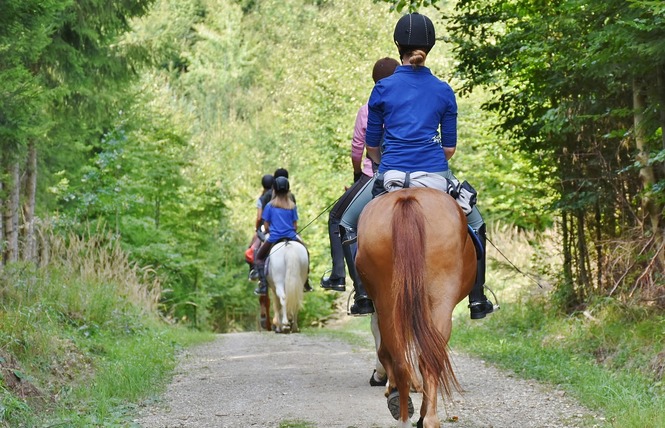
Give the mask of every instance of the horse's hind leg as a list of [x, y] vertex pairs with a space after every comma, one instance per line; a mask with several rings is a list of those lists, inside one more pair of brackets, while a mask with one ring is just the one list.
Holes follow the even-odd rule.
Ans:
[[276, 325], [275, 332], [280, 333], [284, 332], [289, 329], [289, 325], [287, 316], [286, 311], [286, 298], [283, 284], [275, 283], [274, 292], [273, 306], [274, 310], [274, 324]]
[[418, 422], [418, 427], [429, 428], [440, 428], [440, 422], [437, 415], [437, 401], [438, 397], [437, 384], [436, 380], [430, 375], [423, 373], [423, 398], [420, 413], [420, 419]]
[[[388, 397], [389, 393], [396, 387], [394, 383], [395, 378], [393, 373], [392, 364], [392, 359], [389, 353], [382, 344], [380, 344], [377, 353], [377, 358], [385, 370], [388, 381], [386, 385], [385, 396]], [[392, 379], [392, 384], [390, 383]]]
[[[393, 416], [398, 422], [398, 427], [407, 428], [411, 426], [410, 419], [414, 412], [414, 407], [410, 395], [410, 381], [411, 377], [407, 368], [406, 361], [400, 356], [398, 359], [393, 361], [393, 368], [395, 383], [395, 388], [392, 388], [388, 397], [388, 406]], [[392, 377], [390, 382], [392, 385]]]
[[273, 329], [276, 333], [280, 333], [282, 331], [281, 312], [281, 306], [279, 298], [277, 297], [275, 292], [273, 296]]
[[[387, 380], [387, 375], [386, 370], [384, 366], [381, 362], [378, 356], [378, 352], [381, 342], [381, 335], [380, 330], [378, 324], [378, 318], [375, 312], [371, 317], [371, 329], [375, 342], [375, 348], [377, 353], [375, 367], [375, 373], [379, 379]], [[373, 372], [370, 382], [371, 385], [377, 385], [386, 384], [381, 382], [376, 379]]]
[[299, 331], [298, 324], [298, 314], [296, 311], [296, 313], [292, 315], [291, 327], [291, 331], [293, 332], [297, 332]]

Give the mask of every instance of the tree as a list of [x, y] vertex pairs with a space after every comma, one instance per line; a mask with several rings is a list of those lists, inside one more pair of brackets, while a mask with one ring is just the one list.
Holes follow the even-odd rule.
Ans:
[[20, 162], [28, 154], [24, 191], [25, 257], [29, 259], [34, 255], [33, 221], [35, 212], [39, 148], [45, 148], [49, 138], [60, 143], [59, 151], [69, 152], [77, 146], [71, 142], [85, 141], [86, 136], [99, 136], [109, 119], [109, 108], [113, 106], [124, 83], [134, 75], [131, 65], [133, 59], [122, 55], [114, 46], [118, 35], [128, 30], [130, 18], [146, 12], [152, 0], [135, 0], [120, 2], [109, 2], [94, 0], [11, 1], [0, 4], [1, 23], [0, 44], [4, 60], [0, 68], [3, 97], [0, 118], [0, 136], [3, 152], [4, 189], [8, 192], [3, 196], [4, 234], [7, 244], [3, 257], [12, 261], [18, 258], [18, 239], [20, 192]]
[[[563, 232], [564, 278], [559, 290], [564, 306], [575, 307], [596, 293], [613, 293], [621, 281], [626, 295], [640, 285], [655, 291], [665, 268], [663, 209], [665, 198], [665, 155], [663, 141], [665, 45], [664, 7], [660, 2], [636, 0], [583, 1], [497, 0], [458, 0], [453, 13], [446, 15], [450, 37], [456, 45], [457, 71], [467, 93], [480, 87], [489, 89], [493, 98], [482, 107], [501, 116], [500, 128], [539, 169], [544, 178], [554, 172]], [[649, 241], [640, 254], [625, 254], [626, 263], [610, 263], [610, 257], [617, 258], [618, 240]], [[412, 10], [437, 2], [385, 0], [395, 8]], [[626, 278], [633, 278], [635, 285], [627, 285]], [[638, 263], [631, 262], [637, 256], [642, 257]]]
[[3, 218], [0, 239], [3, 244], [2, 261], [17, 261], [19, 253], [19, 200], [20, 176], [19, 165], [29, 141], [33, 141], [44, 130], [40, 124], [45, 118], [45, 95], [39, 75], [34, 70], [40, 56], [50, 43], [49, 26], [56, 15], [62, 11], [62, 5], [56, 1], [20, 1], [8, 0], [0, 4], [0, 56], [4, 59], [0, 64], [0, 132], [0, 149], [2, 153], [0, 180], [3, 192], [0, 196]]

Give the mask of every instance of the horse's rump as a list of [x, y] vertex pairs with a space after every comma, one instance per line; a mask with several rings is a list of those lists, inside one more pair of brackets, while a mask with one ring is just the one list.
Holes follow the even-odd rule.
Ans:
[[275, 314], [278, 326], [286, 324], [290, 321], [297, 324], [297, 315], [302, 306], [303, 296], [303, 287], [307, 279], [308, 271], [308, 254], [304, 245], [297, 241], [282, 241], [273, 245], [269, 258], [270, 265], [267, 276], [271, 288], [276, 295], [274, 300], [275, 308]]
[[[376, 282], [384, 285], [393, 283], [393, 271], [407, 263], [414, 263], [416, 258], [423, 262], [422, 274], [425, 283], [433, 285], [427, 287], [427, 295], [435, 301], [446, 300], [452, 308], [468, 295], [475, 278], [475, 262], [469, 261], [472, 257], [475, 261], [475, 250], [472, 239], [468, 235], [466, 218], [453, 198], [441, 191], [425, 188], [408, 188], [381, 196], [371, 201], [365, 208], [360, 217], [358, 227], [358, 252], [356, 263], [361, 275], [369, 273], [380, 276], [381, 281], [367, 278], [368, 282]], [[394, 207], [399, 204], [405, 212], [397, 219], [399, 225], [392, 223], [395, 216]], [[423, 217], [422, 232], [417, 231], [416, 220], [419, 211]], [[393, 227], [406, 235], [406, 239], [400, 239], [394, 232]], [[387, 269], [395, 258], [396, 267]], [[416, 205], [403, 203], [411, 198]], [[407, 245], [412, 245], [411, 249], [403, 248]], [[433, 286], [442, 283], [449, 286]]]

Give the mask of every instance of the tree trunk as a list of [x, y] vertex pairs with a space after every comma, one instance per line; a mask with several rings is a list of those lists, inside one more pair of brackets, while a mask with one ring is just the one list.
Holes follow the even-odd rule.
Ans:
[[660, 219], [660, 210], [652, 195], [651, 190], [656, 182], [655, 174], [652, 166], [648, 164], [649, 156], [649, 152], [648, 141], [645, 130], [646, 125], [644, 116], [644, 112], [647, 104], [645, 88], [634, 78], [633, 85], [634, 131], [636, 145], [638, 152], [635, 158], [641, 165], [639, 174], [645, 191], [642, 198], [642, 208], [644, 212], [644, 216], [649, 218], [652, 232], [657, 232]]
[[600, 203], [596, 200], [595, 207], [595, 223], [594, 221], [595, 236], [596, 264], [596, 286], [599, 291], [603, 289], [603, 279], [604, 259], [602, 241], [603, 243], [602, 234], [602, 220]]
[[23, 250], [22, 259], [26, 261], [36, 262], [36, 243], [34, 221], [36, 195], [37, 173], [37, 153], [35, 141], [31, 140], [28, 147], [28, 156], [26, 170], [25, 184], [24, 193], [25, 201], [23, 205], [24, 226], [23, 231], [23, 242], [24, 246]]
[[[0, 213], [0, 271], [4, 266], [4, 261], [2, 255], [4, 252], [5, 235], [4, 230], [4, 222], [2, 217], [2, 213]], [[0, 207], [4, 207], [5, 205], [4, 193], [6, 187], [3, 182], [0, 174]]]
[[13, 160], [5, 163], [7, 167], [7, 180], [6, 184], [7, 194], [3, 208], [3, 225], [5, 233], [5, 238], [6, 246], [3, 252], [3, 262], [8, 263], [18, 261], [18, 224], [20, 179], [19, 174], [19, 162]]
[[579, 287], [579, 291], [577, 294], [579, 301], [582, 302], [590, 293], [588, 289], [590, 285], [589, 270], [589, 259], [586, 241], [586, 236], [585, 213], [581, 210], [576, 211], [577, 241], [577, 250], [578, 278], [577, 283]]
[[[661, 130], [665, 130], [665, 66], [657, 66], [657, 89], [658, 103], [660, 126]], [[665, 150], [665, 132], [661, 132], [662, 145], [662, 149]], [[665, 174], [665, 163], [663, 163], [662, 168], [662, 173]]]
[[573, 270], [573, 251], [574, 245], [571, 230], [573, 226], [573, 217], [568, 211], [562, 211], [562, 218], [563, 252], [563, 268], [564, 280], [557, 286], [558, 293], [563, 300], [566, 309], [569, 309], [577, 305], [577, 299], [575, 289], [575, 278]]

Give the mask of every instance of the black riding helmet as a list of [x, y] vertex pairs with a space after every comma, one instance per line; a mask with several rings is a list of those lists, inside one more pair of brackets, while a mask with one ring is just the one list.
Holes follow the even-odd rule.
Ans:
[[261, 181], [263, 189], [269, 189], [272, 187], [273, 183], [274, 180], [272, 175], [268, 174], [267, 174], [263, 176]]
[[288, 178], [281, 176], [274, 179], [274, 189], [277, 194], [281, 194], [286, 193], [288, 192], [290, 187], [289, 183]]
[[421, 49], [427, 53], [431, 50], [435, 43], [435, 30], [432, 22], [427, 16], [416, 13], [412, 13], [403, 16], [399, 19], [395, 27], [394, 34], [394, 42], [398, 47], [400, 58], [406, 53], [417, 49]]
[[284, 177], [288, 179], [289, 175], [288, 171], [284, 168], [280, 168], [276, 169], [273, 175], [274, 178], [281, 177], [279, 176]]

